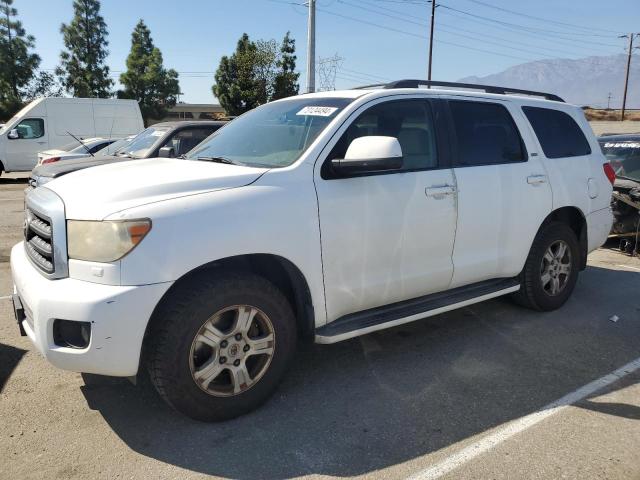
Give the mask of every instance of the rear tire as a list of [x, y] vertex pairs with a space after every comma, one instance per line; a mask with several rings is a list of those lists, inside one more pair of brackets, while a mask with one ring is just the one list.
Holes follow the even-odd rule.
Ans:
[[578, 240], [574, 232], [569, 226], [561, 222], [552, 222], [542, 227], [535, 238], [523, 270], [519, 277], [522, 288], [513, 296], [517, 303], [526, 307], [540, 311], [550, 311], [560, 308], [569, 298], [575, 287], [580, 267], [580, 248]]
[[211, 274], [196, 275], [178, 287], [154, 318], [154, 328], [149, 339], [148, 366], [152, 383], [165, 401], [179, 412], [199, 421], [219, 421], [233, 418], [253, 410], [269, 398], [282, 378], [295, 350], [296, 342], [296, 322], [290, 305], [282, 293], [266, 279], [250, 273], [222, 273], [215, 276]]

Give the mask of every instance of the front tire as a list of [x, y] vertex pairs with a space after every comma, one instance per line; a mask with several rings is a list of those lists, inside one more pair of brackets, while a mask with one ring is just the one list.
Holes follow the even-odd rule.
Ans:
[[279, 383], [294, 353], [296, 342], [296, 322], [288, 301], [278, 289], [264, 278], [248, 273], [223, 273], [213, 276], [204, 274], [193, 277], [178, 288], [159, 310], [150, 339], [148, 366], [152, 382], [164, 400], [179, 412], [199, 421], [217, 421], [230, 419], [249, 412], [267, 400]]
[[535, 238], [523, 270], [519, 277], [522, 288], [513, 296], [519, 304], [540, 311], [550, 311], [560, 308], [569, 298], [575, 287], [580, 267], [580, 249], [578, 240], [572, 229], [566, 224], [559, 222], [552, 222], [542, 227]]

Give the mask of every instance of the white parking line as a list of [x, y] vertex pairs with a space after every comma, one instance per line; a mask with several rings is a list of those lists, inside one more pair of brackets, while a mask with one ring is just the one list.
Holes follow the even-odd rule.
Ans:
[[458, 452], [427, 468], [408, 477], [408, 480], [432, 480], [440, 478], [505, 441], [564, 409], [570, 405], [588, 397], [595, 392], [640, 369], [640, 357], [611, 373], [580, 388], [549, 404], [536, 412], [511, 422], [501, 429], [464, 448]]

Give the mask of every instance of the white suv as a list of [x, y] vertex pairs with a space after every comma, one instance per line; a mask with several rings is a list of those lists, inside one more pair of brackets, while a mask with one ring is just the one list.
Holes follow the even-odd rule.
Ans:
[[329, 344], [510, 293], [523, 305], [542, 311], [560, 308], [571, 294], [588, 253], [604, 243], [613, 221], [609, 206], [614, 176], [581, 110], [552, 95], [476, 85], [481, 91], [417, 88], [429, 82], [403, 81], [378, 87], [303, 95], [273, 102], [246, 113], [206, 139], [184, 159], [149, 159], [96, 167], [65, 176], [30, 192], [26, 200], [25, 240], [11, 252], [15, 310], [20, 328], [52, 364], [67, 370], [128, 377], [146, 369], [162, 397], [177, 410], [199, 420], [227, 419], [250, 411], [270, 396], [284, 373], [300, 337]]

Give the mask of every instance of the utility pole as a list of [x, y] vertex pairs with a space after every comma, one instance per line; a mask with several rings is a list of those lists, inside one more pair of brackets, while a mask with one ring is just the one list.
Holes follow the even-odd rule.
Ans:
[[428, 69], [428, 80], [431, 81], [432, 79], [432, 66], [433, 44], [434, 33], [435, 13], [436, 4], [435, 0], [431, 0], [431, 13], [430, 36], [429, 50]]
[[612, 95], [610, 91], [609, 93], [608, 96], [607, 106], [607, 110], [610, 110], [610, 103]]
[[623, 98], [622, 108], [621, 113], [621, 121], [624, 121], [625, 112], [627, 95], [629, 76], [634, 37], [640, 34], [629, 33], [629, 35], [625, 35], [618, 38], [629, 38], [629, 42], [628, 51], [625, 79]]
[[308, 34], [307, 57], [307, 93], [311, 93], [315, 91], [315, 45], [316, 41], [315, 32], [315, 15], [316, 9], [315, 0], [308, 0]]

